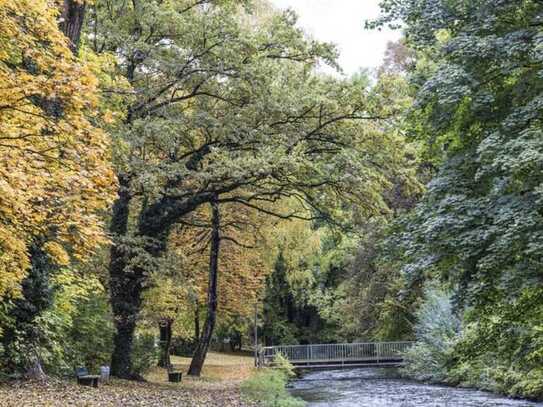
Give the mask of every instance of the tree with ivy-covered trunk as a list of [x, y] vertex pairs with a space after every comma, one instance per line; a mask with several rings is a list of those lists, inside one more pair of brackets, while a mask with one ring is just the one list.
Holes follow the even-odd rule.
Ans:
[[[335, 64], [336, 52], [332, 46], [307, 39], [297, 27], [293, 12], [273, 13], [259, 20], [237, 4], [221, 1], [189, 2], [107, 2], [96, 1], [87, 27], [96, 51], [113, 49], [119, 56], [119, 69], [135, 90], [126, 94], [127, 116], [118, 130], [119, 156], [118, 176], [120, 188], [112, 216], [112, 232], [116, 237], [111, 252], [110, 278], [111, 300], [117, 328], [112, 364], [112, 372], [119, 377], [131, 377], [131, 345], [148, 273], [165, 250], [170, 233], [175, 224], [199, 207], [218, 199], [219, 203], [235, 203], [279, 217], [318, 217], [331, 219], [339, 202], [356, 202], [368, 213], [387, 210], [380, 196], [390, 174], [401, 161], [401, 139], [394, 134], [383, 133], [378, 125], [362, 125], [384, 117], [367, 90], [356, 82], [320, 76], [314, 72], [317, 63]], [[274, 213], [269, 204], [288, 197], [299, 201], [303, 209], [298, 213]]]

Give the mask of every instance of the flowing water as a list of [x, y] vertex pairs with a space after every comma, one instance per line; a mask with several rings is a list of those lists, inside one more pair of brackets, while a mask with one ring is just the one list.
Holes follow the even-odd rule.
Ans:
[[401, 379], [391, 369], [350, 369], [348, 370], [313, 371], [304, 374], [300, 379], [292, 382], [290, 390], [293, 395], [306, 401], [309, 407], [438, 407], [528, 407], [543, 406], [541, 403], [506, 398], [486, 392], [435, 385], [429, 385]]

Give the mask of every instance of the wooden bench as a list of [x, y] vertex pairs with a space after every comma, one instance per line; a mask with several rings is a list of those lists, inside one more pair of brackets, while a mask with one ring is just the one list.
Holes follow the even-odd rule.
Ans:
[[100, 376], [98, 375], [89, 375], [88, 370], [84, 367], [78, 367], [80, 368], [76, 368], [76, 372], [77, 382], [78, 384], [87, 386], [98, 387], [98, 383]]
[[171, 364], [168, 368], [168, 381], [171, 382], [178, 383], [176, 382], [181, 382], [182, 378], [182, 368], [183, 366], [179, 364]]

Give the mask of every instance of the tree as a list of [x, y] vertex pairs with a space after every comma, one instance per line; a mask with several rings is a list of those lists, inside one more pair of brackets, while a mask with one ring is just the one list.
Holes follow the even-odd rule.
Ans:
[[416, 53], [405, 43], [405, 39], [394, 42], [388, 41], [384, 60], [378, 71], [380, 75], [386, 74], [389, 75], [405, 75], [414, 69], [416, 62]]
[[[262, 337], [266, 344], [330, 343], [340, 340], [338, 321], [344, 310], [336, 307], [340, 294], [338, 288], [346, 274], [347, 248], [352, 240], [353, 234], [323, 222], [290, 221], [277, 226], [276, 231], [270, 238], [272, 245], [270, 261], [273, 271], [266, 280], [266, 289], [263, 304], [263, 318]], [[345, 212], [354, 213], [345, 206]]]
[[194, 354], [188, 373], [190, 375], [199, 376], [202, 369], [215, 324], [217, 307], [218, 303], [217, 298], [218, 274], [221, 238], [220, 231], [220, 225], [221, 221], [218, 201], [211, 202], [212, 216], [212, 232], [210, 246], [209, 263], [209, 270], [207, 312], [205, 323]]
[[[276, 15], [260, 24], [248, 24], [239, 8], [226, 2], [153, 2], [113, 3], [108, 8], [98, 0], [95, 7], [98, 17], [90, 20], [89, 27], [96, 36], [95, 50], [116, 50], [121, 57], [120, 66], [138, 98], [127, 95], [128, 113], [119, 135], [128, 153], [118, 171], [120, 191], [113, 213], [111, 231], [119, 237], [111, 252], [111, 296], [117, 327], [116, 346], [112, 360], [112, 370], [117, 376], [130, 377], [130, 348], [148, 268], [164, 253], [172, 227], [200, 206], [216, 200], [220, 203], [232, 202], [269, 212], [263, 204], [290, 197], [298, 200], [317, 217], [330, 217], [338, 197], [351, 202], [357, 201], [366, 213], [386, 210], [380, 195], [397, 161], [385, 159], [386, 151], [400, 148], [401, 139], [381, 133], [377, 127], [363, 127], [360, 122], [381, 117], [377, 108], [367, 99], [365, 91], [350, 82], [317, 76], [312, 71], [319, 60], [334, 65], [335, 51], [331, 46], [308, 40], [295, 26], [296, 20], [291, 12]], [[139, 211], [130, 234], [128, 229], [131, 205]], [[300, 217], [300, 213], [278, 213], [278, 217]]]
[[[94, 250], [96, 244], [106, 241], [99, 215], [109, 204], [114, 182], [109, 160], [107, 136], [92, 124], [96, 119], [92, 113], [96, 104], [96, 77], [72, 55], [56, 22], [59, 10], [45, 1], [2, 1], [0, 5], [0, 71], [1, 97], [0, 122], [1, 131], [0, 144], [0, 255], [0, 297], [8, 306], [8, 320], [15, 320], [13, 325], [8, 325], [3, 340], [6, 353], [13, 352], [17, 339], [16, 331], [23, 326], [31, 327], [35, 318], [50, 304], [48, 281], [50, 274], [73, 259], [82, 260]], [[24, 369], [26, 363], [32, 363], [35, 371], [40, 375], [39, 360], [33, 351], [26, 354], [29, 358], [16, 367]], [[22, 336], [30, 340], [39, 338], [27, 330]]]
[[[199, 217], [183, 220], [185, 228], [190, 227], [188, 231], [190, 236], [191, 229], [200, 228], [199, 237], [192, 239], [192, 243], [188, 243], [191, 239], [185, 239], [185, 247], [180, 246], [180, 250], [191, 248], [192, 252], [186, 254], [197, 286], [195, 302], [195, 314], [199, 315], [201, 304], [204, 304], [202, 292], [208, 297], [205, 303], [206, 317], [202, 328], [195, 326], [197, 344], [188, 374], [196, 376], [200, 375], [212, 337], [215, 331], [218, 313], [220, 313], [224, 325], [237, 319], [246, 317], [251, 314], [254, 302], [263, 282], [263, 275], [266, 270], [259, 256], [263, 243], [258, 231], [263, 219], [258, 213], [237, 204], [222, 204], [218, 214], [212, 210], [210, 214], [203, 212]], [[208, 278], [200, 278], [198, 271], [205, 272]], [[219, 249], [221, 254], [215, 254]], [[202, 264], [207, 260], [208, 265]], [[177, 239], [177, 245], [181, 242]]]
[[[381, 22], [392, 22], [398, 18], [405, 21], [408, 44], [425, 56], [412, 76], [419, 91], [412, 119], [413, 136], [422, 142], [439, 171], [429, 184], [427, 195], [407, 222], [408, 226], [404, 235], [406, 275], [410, 281], [438, 278], [453, 289], [456, 312], [465, 312], [464, 323], [471, 327], [464, 342], [457, 348], [458, 366], [468, 362], [473, 370], [481, 360], [490, 360], [496, 366], [491, 375], [501, 388], [510, 393], [513, 382], [517, 392], [534, 393], [530, 383], [540, 382], [542, 374], [534, 369], [541, 363], [540, 346], [533, 347], [527, 343], [540, 343], [541, 335], [529, 334], [538, 324], [542, 288], [540, 275], [543, 221], [540, 202], [541, 168], [543, 161], [541, 110], [543, 82], [540, 76], [542, 61], [539, 52], [533, 52], [541, 46], [541, 3], [536, 1], [503, 1], [489, 0], [471, 2], [429, 1], [412, 1], [402, 4], [392, 1], [383, 2], [385, 15]], [[521, 311], [528, 303], [531, 307], [527, 318]], [[530, 381], [518, 380], [530, 371]], [[498, 330], [509, 334], [498, 339]], [[515, 374], [503, 374], [504, 367]]]
[[[168, 347], [174, 333], [184, 338], [193, 337], [200, 352], [194, 356], [195, 366], [191, 373], [199, 376], [219, 315], [222, 328], [242, 329], [243, 323], [253, 311], [254, 298], [261, 289], [263, 276], [267, 271], [260, 257], [264, 248], [259, 229], [265, 221], [261, 216], [238, 205], [223, 204], [221, 208], [220, 237], [221, 254], [216, 268], [210, 269], [210, 251], [213, 235], [211, 211], [203, 207], [186, 218], [173, 230], [166, 254], [161, 259], [157, 270], [150, 278], [150, 287], [144, 295], [143, 318], [155, 324], [159, 323], [163, 347], [159, 364], [167, 366]], [[202, 330], [200, 326], [200, 315], [203, 309], [206, 314]], [[208, 335], [201, 337], [201, 332], [208, 331]], [[216, 284], [210, 286], [209, 282], [216, 280]], [[187, 324], [192, 326], [193, 336]]]
[[293, 310], [295, 306], [295, 300], [287, 279], [287, 271], [284, 257], [282, 252], [279, 252], [273, 271], [267, 278], [265, 296], [263, 300], [264, 304], [263, 309], [263, 325], [262, 329], [263, 339], [266, 346], [282, 344], [289, 344], [296, 341], [294, 334], [294, 328], [291, 326], [293, 317]]
[[[439, 64], [420, 90], [418, 103], [426, 110], [418, 119], [432, 135], [422, 131], [418, 137], [432, 137], [437, 145], [443, 147], [440, 157], [442, 164], [439, 173], [430, 184], [427, 197], [417, 212], [413, 243], [419, 249], [425, 248], [426, 255], [419, 257], [416, 270], [426, 261], [425, 268], [432, 265], [442, 270], [446, 277], [456, 284], [468, 301], [478, 303], [491, 299], [502, 273], [511, 273], [524, 280], [531, 280], [536, 272], [540, 215], [537, 209], [539, 173], [532, 171], [541, 161], [539, 142], [540, 124], [536, 118], [540, 112], [537, 103], [542, 84], [535, 74], [541, 64], [523, 44], [537, 41], [538, 26], [530, 23], [536, 17], [539, 6], [531, 2], [500, 2], [486, 1], [472, 7], [458, 3], [452, 8], [441, 5], [431, 11], [416, 3], [405, 9], [402, 16], [413, 25], [408, 32], [417, 46], [434, 47], [436, 55], [440, 57]], [[487, 31], [478, 25], [486, 12], [497, 18]], [[513, 9], [518, 13], [512, 21], [508, 17]], [[423, 23], [416, 15], [427, 16]], [[459, 20], [454, 17], [461, 14], [465, 17]]]

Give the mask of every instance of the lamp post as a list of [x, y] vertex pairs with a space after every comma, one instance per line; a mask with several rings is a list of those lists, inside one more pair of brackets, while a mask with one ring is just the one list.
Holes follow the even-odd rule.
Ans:
[[254, 312], [254, 361], [255, 367], [259, 367], [258, 358], [258, 329], [257, 325], [258, 321], [258, 299], [255, 299]]

